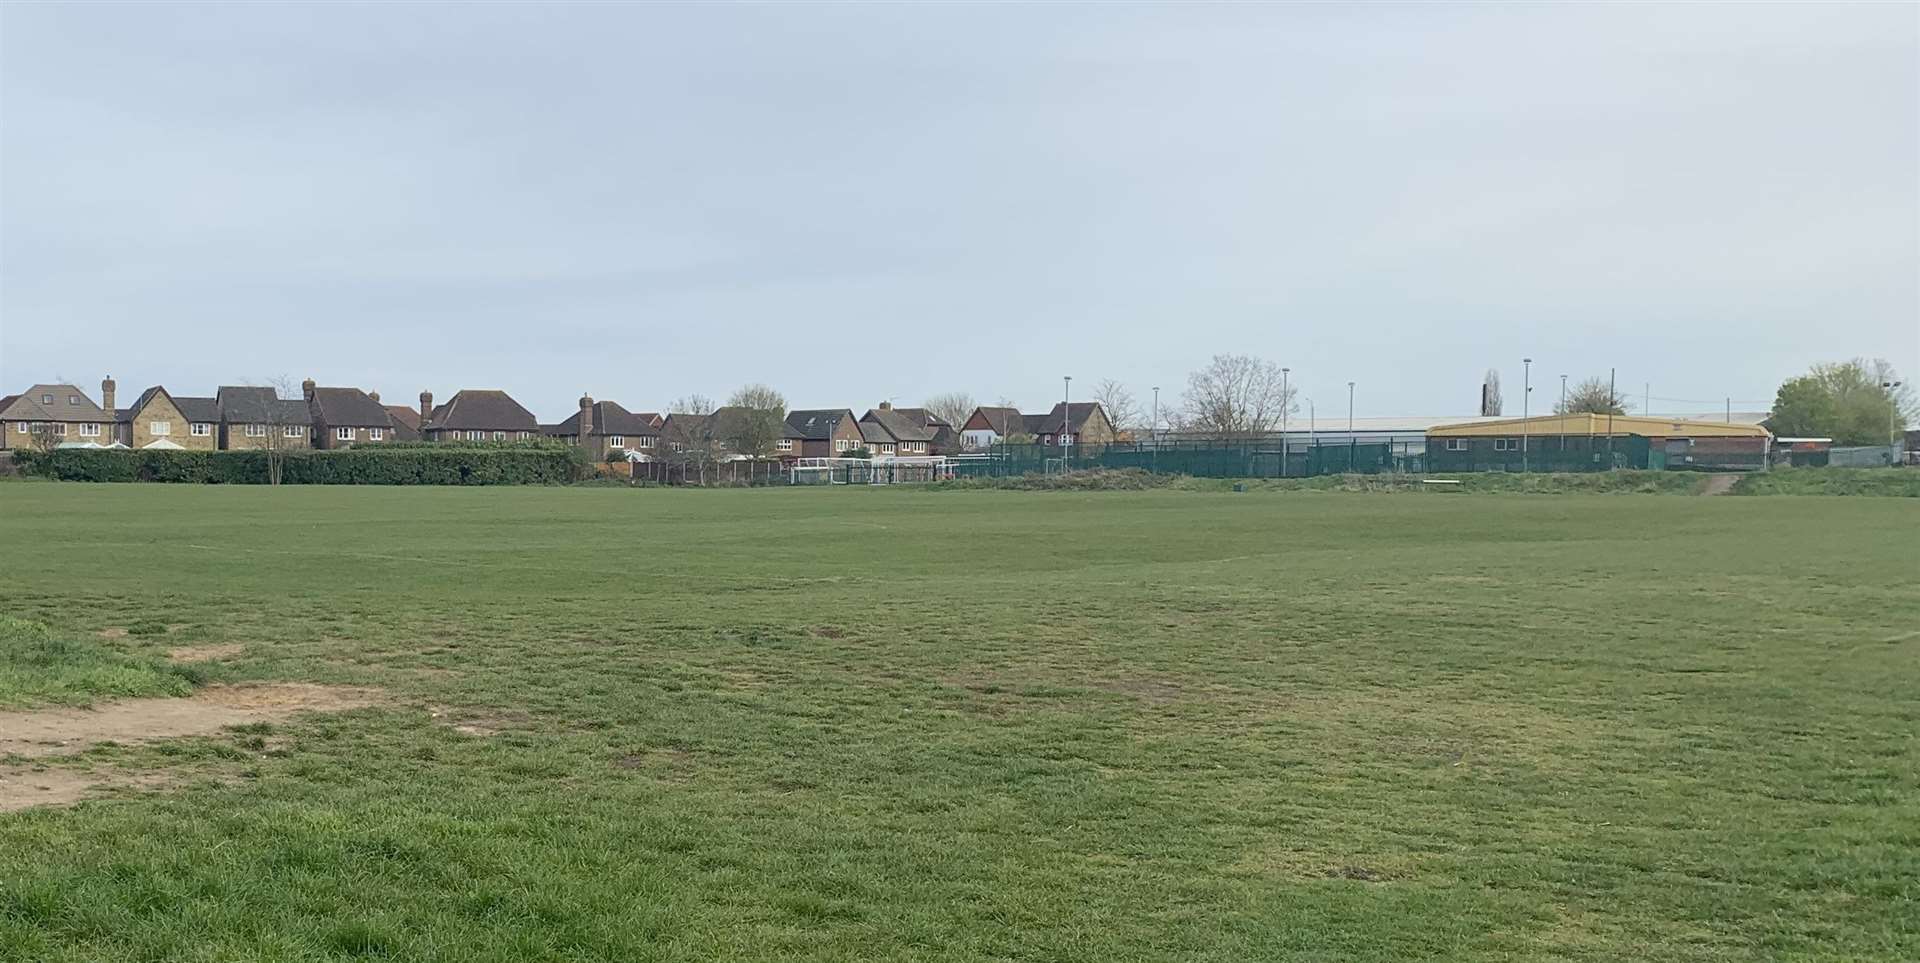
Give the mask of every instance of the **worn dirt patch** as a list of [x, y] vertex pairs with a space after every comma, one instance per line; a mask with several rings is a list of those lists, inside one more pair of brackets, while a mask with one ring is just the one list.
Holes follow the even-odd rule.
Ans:
[[465, 735], [480, 737], [490, 737], [511, 729], [524, 726], [530, 719], [525, 713], [510, 712], [491, 714], [482, 714], [439, 706], [429, 706], [429, 714], [433, 720]]
[[168, 651], [168, 659], [176, 663], [190, 663], [210, 661], [231, 658], [244, 652], [245, 645], [241, 643], [175, 647]]
[[101, 742], [131, 743], [213, 732], [226, 726], [282, 718], [301, 712], [339, 711], [376, 704], [382, 699], [379, 690], [291, 683], [208, 687], [189, 697], [133, 699], [107, 703], [91, 709], [66, 708], [0, 712], [0, 755], [38, 757], [78, 752]]
[[99, 631], [98, 635], [102, 638], [107, 639], [119, 639], [128, 636], [128, 630], [123, 627], [109, 627]]
[[1708, 476], [1702, 490], [1703, 495], [1725, 495], [1731, 491], [1741, 476], [1736, 474], [1714, 474]]
[[163, 785], [169, 780], [163, 773], [92, 772], [64, 769], [35, 769], [15, 767], [0, 769], [0, 813], [47, 805], [69, 805], [82, 800], [95, 790], [113, 787], [151, 788]]

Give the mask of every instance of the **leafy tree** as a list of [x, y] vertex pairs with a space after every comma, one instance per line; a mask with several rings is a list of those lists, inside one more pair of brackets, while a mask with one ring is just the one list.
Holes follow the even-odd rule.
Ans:
[[1605, 378], [1593, 377], [1581, 381], [1571, 389], [1564, 402], [1556, 406], [1556, 412], [1562, 414], [1583, 413], [1625, 415], [1631, 406], [1625, 395], [1617, 392]]
[[1781, 384], [1767, 425], [1777, 436], [1830, 437], [1837, 446], [1887, 445], [1914, 415], [1913, 392], [1909, 386], [1892, 387], [1892, 383], [1902, 381], [1895, 369], [1884, 360], [1855, 359], [1843, 362], [1816, 364], [1809, 373]]

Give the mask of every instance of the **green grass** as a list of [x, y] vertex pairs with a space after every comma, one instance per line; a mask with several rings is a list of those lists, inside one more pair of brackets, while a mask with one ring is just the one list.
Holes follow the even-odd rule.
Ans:
[[1823, 467], [1819, 468], [1783, 468], [1744, 477], [1734, 487], [1732, 494], [1757, 495], [1860, 495], [1906, 497], [1920, 497], [1920, 468], [1902, 467], [1862, 468]]
[[[127, 635], [111, 645], [138, 658], [177, 644], [248, 643], [227, 676], [384, 686], [388, 705], [154, 746], [99, 749], [65, 765], [191, 770], [196, 778], [161, 792], [0, 815], [0, 960], [788, 960], [1888, 960], [1920, 958], [1920, 591], [1914, 503], [1882, 498], [1282, 497], [1277, 493], [262, 488], [21, 485], [0, 490], [0, 586], [9, 609], [73, 639], [145, 621], [176, 627], [164, 638]], [[444, 723], [465, 720], [497, 734], [467, 736]]]
[[132, 655], [99, 642], [56, 635], [44, 623], [0, 615], [0, 708], [46, 704], [86, 705], [98, 698], [149, 696], [178, 696], [188, 694], [197, 676], [192, 669], [169, 665], [155, 658]]

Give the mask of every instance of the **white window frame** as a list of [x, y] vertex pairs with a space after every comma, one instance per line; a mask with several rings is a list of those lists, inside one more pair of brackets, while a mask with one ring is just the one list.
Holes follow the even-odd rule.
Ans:
[[625, 437], [622, 435], [613, 435], [608, 437], [608, 443], [611, 447], [626, 448]]
[[1494, 450], [1499, 452], [1518, 451], [1519, 447], [1517, 440], [1509, 438], [1494, 438]]
[[77, 395], [69, 395], [69, 405], [74, 406], [80, 406], [82, 402], [80, 397]]
[[637, 447], [642, 448], [649, 448], [653, 447], [655, 439], [650, 436], [640, 436], [637, 443]]
[[367, 429], [369, 441], [379, 441], [384, 440], [385, 429], [377, 427], [371, 427]]
[[41, 397], [41, 403], [44, 405], [49, 405], [53, 404], [53, 396], [50, 394], [43, 394]]
[[789, 452], [793, 450], [793, 439], [778, 439], [776, 446], [777, 450], [784, 452]]
[[204, 423], [190, 422], [190, 436], [195, 437], [210, 437], [212, 434], [212, 425], [208, 423]]
[[502, 441], [506, 440], [506, 432], [497, 430], [492, 432], [492, 441]]
[[30, 422], [21, 421], [14, 423], [15, 431], [20, 434], [26, 434], [30, 433]]
[[64, 437], [67, 433], [67, 425], [63, 422], [52, 423], [53, 430], [52, 434]]
[[243, 432], [245, 437], [252, 438], [260, 438], [268, 436], [267, 426], [263, 424], [250, 423], [243, 426]]
[[159, 421], [149, 421], [148, 434], [154, 437], [163, 437], [170, 436], [171, 432], [171, 424], [170, 420], [163, 420]]
[[852, 445], [850, 439], [841, 438], [835, 439], [834, 448], [835, 452], [843, 452], [851, 449]]
[[1444, 450], [1451, 452], [1462, 452], [1468, 450], [1467, 438], [1450, 438], [1445, 440]]
[[81, 423], [79, 430], [79, 435], [83, 437], [97, 437], [101, 434], [99, 423]]
[[351, 441], [355, 439], [354, 429], [351, 427], [337, 427], [335, 430], [335, 439], [341, 441]]
[[528, 440], [532, 438], [532, 432], [525, 431], [521, 431], [517, 433], [517, 440]]
[[299, 438], [305, 436], [306, 430], [299, 426], [285, 426], [283, 430], [283, 436], [289, 438]]

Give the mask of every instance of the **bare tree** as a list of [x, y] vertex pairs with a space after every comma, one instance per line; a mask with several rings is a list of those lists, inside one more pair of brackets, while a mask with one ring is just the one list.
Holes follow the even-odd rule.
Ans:
[[956, 430], [960, 428], [971, 415], [976, 406], [971, 396], [963, 392], [949, 392], [930, 397], [923, 401], [921, 407], [925, 408], [930, 414], [946, 422]]
[[705, 415], [711, 414], [715, 408], [713, 401], [708, 397], [699, 393], [693, 393], [674, 400], [668, 407], [668, 413], [673, 414], [682, 414]]
[[[267, 403], [263, 417], [266, 434], [262, 448], [266, 453], [269, 483], [273, 486], [281, 485], [287, 452], [307, 447], [309, 419], [296, 417], [293, 398], [302, 398], [297, 404], [304, 407], [305, 402], [301, 395], [295, 395], [290, 377], [281, 375], [267, 380], [266, 385], [275, 397]], [[298, 431], [297, 436], [289, 437], [289, 429]]]
[[1145, 427], [1143, 420], [1145, 414], [1130, 391], [1119, 381], [1109, 378], [1099, 382], [1094, 391], [1093, 399], [1103, 406], [1109, 419], [1117, 430], [1129, 430]]
[[1183, 426], [1190, 430], [1221, 438], [1243, 437], [1272, 431], [1282, 422], [1282, 413], [1293, 410], [1295, 391], [1287, 386], [1280, 366], [1272, 362], [1244, 355], [1215, 355], [1207, 366], [1189, 374], [1187, 390], [1183, 396]]
[[1484, 416], [1497, 416], [1502, 414], [1503, 402], [1498, 370], [1489, 368], [1485, 374], [1481, 391], [1480, 414]]
[[786, 399], [779, 391], [763, 383], [752, 383], [737, 389], [729, 398], [727, 405], [759, 410], [776, 410], [783, 419], [786, 407]]
[[1632, 406], [1625, 395], [1616, 391], [1605, 378], [1591, 377], [1580, 382], [1570, 389], [1564, 402], [1555, 406], [1555, 411], [1560, 414], [1582, 413], [1624, 415]]

